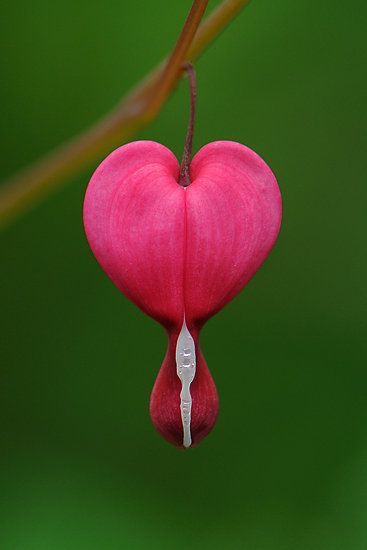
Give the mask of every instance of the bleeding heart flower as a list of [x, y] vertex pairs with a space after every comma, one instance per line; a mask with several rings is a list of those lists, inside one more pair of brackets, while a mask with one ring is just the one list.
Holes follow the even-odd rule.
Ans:
[[170, 443], [186, 447], [199, 442], [213, 427], [218, 411], [217, 391], [199, 346], [200, 331], [206, 321], [223, 307], [246, 285], [269, 254], [278, 234], [281, 218], [281, 197], [275, 177], [268, 166], [255, 152], [241, 144], [229, 141], [217, 141], [204, 146], [194, 157], [190, 166], [190, 185], [183, 187], [179, 182], [180, 165], [172, 152], [161, 144], [150, 141], [138, 141], [123, 146], [111, 153], [96, 170], [87, 189], [84, 205], [84, 222], [87, 238], [96, 258], [109, 277], [123, 293], [147, 314], [161, 323], [168, 332], [168, 349], [151, 394], [150, 413], [155, 427]]

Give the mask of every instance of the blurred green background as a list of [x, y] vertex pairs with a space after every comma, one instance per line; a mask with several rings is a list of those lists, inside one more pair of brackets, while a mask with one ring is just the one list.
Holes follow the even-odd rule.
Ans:
[[[195, 148], [215, 139], [235, 139], [255, 149], [275, 171], [284, 197], [284, 221], [276, 249], [245, 291], [206, 325], [201, 343], [221, 396], [221, 412], [214, 431], [198, 448], [181, 453], [155, 434], [148, 413], [149, 394], [165, 351], [164, 331], [122, 296], [98, 267], [86, 243], [81, 220], [83, 193], [95, 165], [1, 233], [1, 299], [0, 458], [0, 547], [4, 550], [194, 549], [305, 550], [355, 550], [367, 548], [366, 255], [366, 91], [365, 2], [254, 0], [198, 61], [198, 111]], [[2, 5], [1, 36], [1, 176], [6, 177], [99, 118], [172, 47], [191, 1], [120, 2], [19, 0]], [[181, 155], [188, 114], [187, 82], [183, 82], [164, 108], [158, 119], [135, 138], [158, 140]]]

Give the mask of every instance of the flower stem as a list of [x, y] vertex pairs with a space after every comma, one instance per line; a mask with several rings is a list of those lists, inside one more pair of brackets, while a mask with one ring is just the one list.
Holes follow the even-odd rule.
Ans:
[[190, 110], [189, 121], [180, 170], [179, 179], [178, 183], [184, 187], [186, 187], [191, 183], [190, 176], [190, 166], [192, 154], [193, 138], [196, 108], [197, 88], [195, 69], [191, 63], [188, 63], [183, 66], [186, 72], [189, 80], [190, 92]]
[[[83, 133], [74, 137], [32, 164], [5, 181], [1, 182], [0, 195], [0, 227], [12, 221], [19, 215], [24, 213], [66, 181], [86, 167], [95, 162], [112, 149], [128, 139], [141, 128], [151, 122], [156, 116], [182, 74], [182, 64], [186, 59], [195, 60], [220, 33], [233, 18], [248, 4], [250, 0], [223, 0], [200, 26], [196, 34], [192, 31], [197, 25], [207, 3], [195, 1], [196, 8], [191, 10], [190, 24], [191, 30], [185, 32], [186, 45], [184, 49], [180, 48], [180, 55], [177, 57], [177, 45], [175, 49], [175, 62], [170, 64], [168, 59], [161, 63], [121, 101], [119, 105]], [[172, 74], [168, 77], [168, 66]]]

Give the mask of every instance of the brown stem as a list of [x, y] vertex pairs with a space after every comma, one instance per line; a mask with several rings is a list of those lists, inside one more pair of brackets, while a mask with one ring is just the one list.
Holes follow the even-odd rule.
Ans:
[[[191, 11], [190, 25], [193, 29], [185, 34], [185, 48], [180, 50], [175, 62], [170, 65], [168, 61], [162, 62], [139, 84], [127, 95], [115, 109], [80, 135], [73, 138], [31, 165], [26, 167], [7, 181], [2, 182], [0, 190], [0, 226], [15, 219], [17, 215], [23, 213], [63, 183], [122, 142], [127, 140], [138, 130], [149, 123], [157, 114], [182, 74], [182, 65], [186, 59], [194, 60], [207, 47], [250, 0], [223, 0], [203, 23], [196, 34], [192, 30], [197, 27], [205, 2], [195, 3], [196, 9]], [[177, 46], [175, 50], [177, 56]]]
[[183, 154], [182, 158], [178, 183], [184, 187], [186, 187], [191, 183], [190, 178], [190, 166], [192, 154], [193, 137], [194, 129], [196, 106], [197, 90], [196, 75], [194, 67], [191, 63], [188, 63], [183, 66], [186, 72], [189, 80], [190, 92], [190, 113], [189, 120]]

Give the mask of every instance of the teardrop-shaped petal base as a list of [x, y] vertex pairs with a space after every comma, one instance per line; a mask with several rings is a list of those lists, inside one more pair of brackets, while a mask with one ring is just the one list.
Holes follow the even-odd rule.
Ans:
[[[167, 440], [178, 447], [184, 448], [184, 437], [180, 406], [180, 396], [182, 385], [176, 371], [176, 348], [178, 333], [170, 334], [167, 352], [153, 388], [150, 401], [150, 412], [153, 423], [158, 432]], [[208, 368], [204, 357], [200, 349], [197, 336], [193, 335], [197, 352], [196, 357], [196, 373], [190, 388], [192, 401], [190, 430], [192, 442], [191, 446], [195, 446], [210, 432], [214, 425], [218, 414], [218, 396], [215, 384]]]

